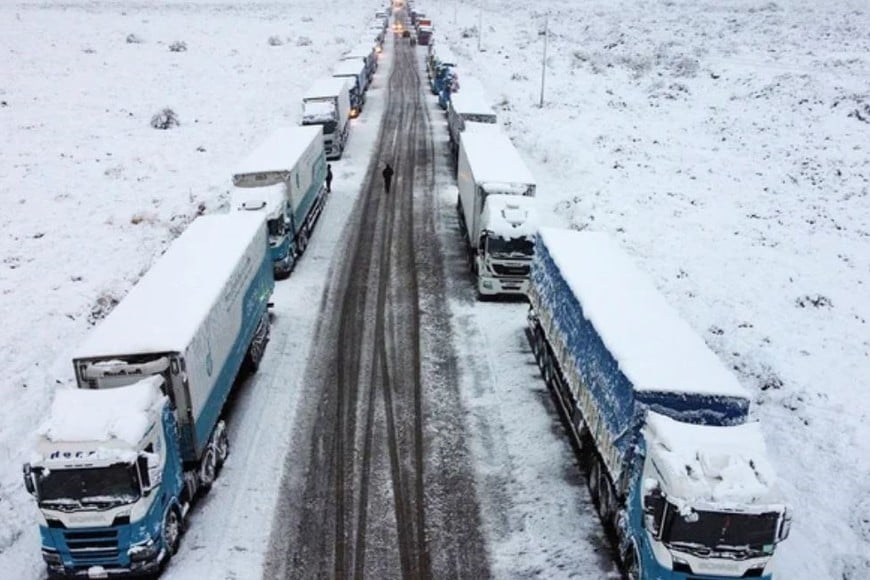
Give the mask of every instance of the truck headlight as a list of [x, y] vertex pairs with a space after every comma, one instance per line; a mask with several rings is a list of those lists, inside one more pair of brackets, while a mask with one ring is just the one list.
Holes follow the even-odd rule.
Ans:
[[62, 566], [63, 562], [61, 557], [56, 551], [43, 548], [42, 551], [42, 555], [43, 559], [47, 565], [53, 567]]
[[131, 562], [139, 562], [152, 559], [159, 553], [159, 548], [152, 538], [146, 542], [132, 547], [128, 551]]

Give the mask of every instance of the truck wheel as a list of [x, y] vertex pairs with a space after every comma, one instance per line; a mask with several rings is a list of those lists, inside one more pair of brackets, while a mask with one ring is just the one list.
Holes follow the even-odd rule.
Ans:
[[542, 332], [538, 326], [535, 326], [532, 337], [532, 347], [533, 353], [539, 365], [541, 361], [542, 346], [544, 341], [543, 340]]
[[217, 471], [217, 456], [213, 446], [208, 446], [205, 451], [201, 463], [199, 471], [199, 478], [200, 488], [204, 494], [209, 492], [215, 480]]
[[625, 578], [628, 580], [640, 580], [641, 577], [638, 558], [636, 552], [636, 550], [633, 545], [628, 551], [624, 557], [624, 568]]
[[598, 486], [599, 492], [598, 513], [606, 528], [610, 528], [613, 524], [613, 518], [615, 511], [613, 492], [609, 482], [598, 459], [595, 460], [599, 465], [599, 482]]
[[225, 428], [221, 430], [221, 431], [215, 443], [215, 447], [217, 466], [218, 470], [220, 470], [228, 457], [230, 450], [228, 436]]
[[600, 498], [599, 489], [599, 482], [600, 468], [597, 457], [593, 455], [590, 459], [591, 464], [590, 465], [588, 477], [588, 485], [591, 498], [597, 509]]
[[178, 510], [172, 505], [165, 514], [161, 532], [163, 543], [168, 555], [167, 559], [172, 557], [178, 551], [182, 529], [182, 522]]
[[303, 229], [299, 234], [297, 238], [297, 256], [301, 256], [307, 248], [308, 242], [308, 237], [307, 232]]

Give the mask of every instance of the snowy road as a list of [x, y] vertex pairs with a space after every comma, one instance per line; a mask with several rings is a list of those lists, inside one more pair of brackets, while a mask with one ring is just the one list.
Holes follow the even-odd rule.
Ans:
[[[322, 308], [323, 321], [315, 337], [305, 382], [306, 391], [286, 469], [281, 509], [273, 537], [275, 552], [267, 559], [266, 577], [406, 578], [489, 577], [471, 470], [456, 409], [455, 380], [445, 385], [444, 377], [456, 376], [453, 365], [441, 365], [445, 375], [424, 373], [425, 344], [449, 345], [448, 327], [422, 321], [421, 299], [432, 295], [439, 276], [431, 270], [440, 266], [430, 206], [434, 187], [431, 134], [414, 51], [406, 42], [396, 42], [384, 121], [376, 150], [349, 228], [343, 263], [337, 267]], [[438, 445], [439, 455], [428, 453], [432, 429], [451, 428], [451, 443]], [[386, 161], [396, 168], [395, 187], [385, 195], [379, 173]], [[444, 403], [431, 404], [453, 386], [453, 395]], [[444, 295], [431, 307], [444, 313]]]

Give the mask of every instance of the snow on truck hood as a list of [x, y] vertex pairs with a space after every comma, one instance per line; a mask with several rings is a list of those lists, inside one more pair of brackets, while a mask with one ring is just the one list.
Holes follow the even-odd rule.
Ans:
[[610, 237], [601, 232], [582, 232], [553, 228], [540, 228], [540, 237], [563, 277], [582, 306], [584, 315], [590, 320], [609, 351], [618, 362], [620, 370], [628, 377], [637, 391], [687, 393], [749, 399], [749, 393], [689, 325], [664, 299], [646, 275], [642, 273]]
[[158, 376], [151, 376], [127, 386], [105, 389], [60, 389], [55, 394], [49, 417], [39, 428], [38, 433], [41, 437], [40, 450], [46, 460], [54, 459], [53, 452], [60, 452], [59, 460], [85, 456], [95, 459], [115, 457], [138, 444], [150, 429], [165, 400], [161, 390], [163, 379]]
[[648, 412], [644, 429], [647, 452], [666, 481], [670, 498], [697, 507], [704, 504], [726, 506], [730, 504], [746, 506], [754, 504], [766, 507], [778, 505], [782, 500], [776, 485], [776, 475], [767, 458], [766, 446], [758, 422], [726, 427], [696, 425], [679, 422], [654, 412]]

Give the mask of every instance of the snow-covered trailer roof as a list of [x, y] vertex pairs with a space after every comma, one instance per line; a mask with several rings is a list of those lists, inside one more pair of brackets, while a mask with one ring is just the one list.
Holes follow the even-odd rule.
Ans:
[[457, 115], [464, 116], [492, 116], [494, 121], [496, 116], [495, 111], [485, 93], [481, 84], [476, 79], [468, 78], [463, 78], [460, 86], [460, 90], [451, 94], [450, 106]]
[[480, 185], [488, 182], [508, 185], [513, 184], [535, 184], [534, 178], [520, 155], [508, 137], [502, 131], [464, 131], [461, 137], [461, 146], [465, 151], [475, 182]]
[[349, 58], [339, 61], [333, 69], [333, 76], [354, 76], [359, 77], [366, 73], [366, 66], [365, 59], [360, 57], [355, 57], [353, 58]]
[[375, 43], [373, 42], [366, 41], [361, 43], [352, 49], [346, 52], [342, 57], [343, 59], [352, 58], [362, 58], [367, 60], [372, 58], [375, 53]]
[[335, 97], [343, 91], [349, 90], [347, 87], [347, 80], [339, 77], [325, 77], [316, 80], [304, 94], [302, 101]]
[[[322, 126], [296, 126], [277, 128], [245, 158], [233, 171], [233, 180], [236, 185], [245, 185], [251, 181], [240, 176], [257, 174], [276, 173], [274, 182], [285, 180], [298, 161], [307, 149], [313, 140], [320, 137], [322, 130]], [[258, 185], [256, 178], [252, 185]], [[267, 181], [259, 184], [269, 184]]]
[[58, 462], [65, 463], [69, 459], [63, 452], [75, 449], [75, 455], [91, 460], [114, 460], [123, 459], [123, 454], [135, 454], [135, 447], [147, 434], [166, 399], [160, 389], [164, 379], [159, 376], [150, 376], [130, 385], [109, 389], [60, 389], [56, 391], [48, 417], [38, 430], [40, 438], [39, 447], [42, 463], [56, 458]]
[[631, 382], [635, 391], [655, 391], [721, 396], [749, 400], [749, 394], [699, 336], [664, 299], [645, 274], [641, 272], [611, 238], [600, 232], [578, 232], [564, 229], [540, 228], [540, 237], [563, 277], [582, 306], [584, 316], [592, 323], [608, 350], [616, 360], [620, 369]]
[[536, 199], [531, 197], [495, 194], [487, 196], [481, 218], [481, 229], [489, 231], [506, 239], [526, 237], [533, 237], [537, 229], [537, 220]]
[[[200, 327], [225, 290], [230, 277], [261, 232], [265, 232], [265, 215], [258, 212], [230, 212], [203, 216], [194, 220], [109, 314], [88, 336], [75, 355], [75, 359], [88, 359], [144, 353], [184, 352], [191, 343]], [[263, 248], [266, 253], [265, 233], [263, 233]]]
[[782, 501], [776, 482], [776, 475], [768, 460], [766, 447], [759, 424], [755, 422], [723, 427], [687, 424], [650, 411], [644, 427], [647, 453], [652, 459], [659, 473], [666, 482], [671, 501], [683, 500], [698, 509], [706, 503], [721, 508], [730, 504], [738, 506], [745, 511], [748, 505], [756, 504], [762, 510]]
[[265, 214], [267, 219], [276, 219], [282, 217], [285, 213], [286, 185], [282, 183], [265, 187], [249, 188], [237, 188], [232, 192], [230, 204], [232, 211], [261, 211]]

